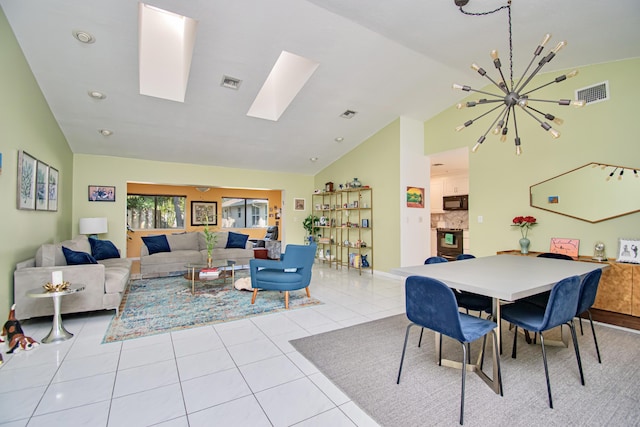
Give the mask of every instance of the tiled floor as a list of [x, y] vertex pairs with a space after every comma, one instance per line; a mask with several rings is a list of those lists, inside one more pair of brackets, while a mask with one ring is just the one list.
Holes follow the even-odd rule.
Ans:
[[[103, 312], [65, 317], [65, 327], [76, 335], [70, 341], [54, 344], [41, 344], [36, 350], [4, 356], [6, 362], [0, 366], [0, 426], [118, 426], [293, 426], [376, 426], [374, 422], [289, 344], [289, 340], [340, 328], [404, 312], [403, 281], [382, 275], [358, 274], [353, 271], [330, 269], [326, 266], [316, 265], [310, 291], [323, 305], [111, 344], [100, 344], [114, 312]], [[49, 320], [23, 323], [26, 334], [40, 340], [51, 328]]]

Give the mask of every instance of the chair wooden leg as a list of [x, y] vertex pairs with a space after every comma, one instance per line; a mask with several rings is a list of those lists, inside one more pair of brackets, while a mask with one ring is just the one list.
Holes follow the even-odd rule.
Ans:
[[285, 309], [288, 309], [289, 307], [289, 291], [285, 291]]
[[251, 304], [254, 304], [257, 296], [258, 290], [257, 288], [253, 290], [252, 301], [251, 299]]
[[307, 287], [305, 288], [307, 297], [310, 298], [310, 294], [309, 287]]

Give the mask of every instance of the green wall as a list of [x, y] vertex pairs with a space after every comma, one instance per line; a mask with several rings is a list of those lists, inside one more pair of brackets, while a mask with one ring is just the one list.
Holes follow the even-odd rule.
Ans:
[[[13, 273], [16, 263], [33, 256], [38, 246], [43, 243], [60, 241], [69, 238], [71, 233], [71, 210], [73, 170], [73, 155], [35, 80], [2, 10], [0, 9], [0, 152], [2, 156], [2, 172], [0, 176], [0, 193], [4, 202], [0, 205], [1, 230], [0, 257], [0, 319], [6, 319], [13, 297]], [[18, 150], [22, 150], [59, 170], [59, 199], [57, 212], [16, 210]], [[42, 284], [33, 283], [34, 288]]]
[[[549, 112], [565, 119], [564, 125], [555, 127], [563, 134], [556, 141], [529, 117], [521, 114], [517, 117], [523, 152], [521, 156], [516, 156], [512, 136], [504, 144], [490, 134], [479, 150], [469, 155], [470, 205], [470, 234], [475, 255], [490, 255], [500, 250], [517, 249], [520, 235], [516, 227], [510, 227], [512, 217], [520, 215], [534, 215], [539, 223], [529, 233], [532, 251], [548, 251], [551, 237], [580, 238], [580, 254], [592, 256], [594, 243], [599, 240], [605, 242], [608, 258], [616, 258], [619, 237], [640, 238], [640, 212], [594, 224], [529, 207], [529, 186], [590, 162], [599, 162], [640, 168], [640, 145], [637, 141], [640, 126], [635, 107], [640, 94], [637, 78], [640, 73], [640, 58], [583, 67], [576, 77], [536, 92], [535, 97], [547, 99], [574, 98], [574, 90], [609, 80], [610, 100], [592, 104], [580, 109], [544, 104]], [[459, 110], [451, 107], [425, 123], [425, 153], [429, 154], [465, 146], [472, 147], [493, 121], [494, 113], [460, 132], [455, 132], [454, 127], [487, 111], [481, 107]], [[530, 87], [534, 88], [562, 73], [538, 77]], [[483, 216], [483, 223], [478, 223], [477, 216]], [[639, 180], [626, 175], [627, 179]]]
[[335, 187], [342, 183], [350, 182], [356, 177], [365, 185], [369, 185], [373, 190], [372, 215], [373, 240], [373, 267], [375, 271], [387, 271], [400, 265], [400, 153], [400, 118], [382, 129], [315, 176], [315, 189], [323, 189], [326, 182], [333, 182]]

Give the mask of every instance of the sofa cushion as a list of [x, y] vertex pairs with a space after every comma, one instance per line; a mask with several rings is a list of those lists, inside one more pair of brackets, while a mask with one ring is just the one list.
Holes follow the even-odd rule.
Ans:
[[[229, 234], [229, 232], [224, 231], [222, 232], [216, 232], [217, 238], [216, 243], [214, 247], [214, 249], [222, 249], [226, 248]], [[203, 248], [200, 249], [206, 249], [206, 242]]]
[[169, 252], [171, 251], [166, 235], [160, 235], [156, 236], [145, 236], [141, 238], [147, 247], [150, 255], [157, 253], [165, 252]]
[[93, 257], [97, 260], [102, 260], [112, 258], [120, 258], [120, 254], [117, 248], [111, 241], [107, 240], [102, 240], [91, 238], [89, 241], [91, 248], [91, 253]]
[[67, 265], [98, 264], [95, 258], [89, 254], [85, 252], [74, 251], [63, 246], [62, 247], [62, 251], [64, 255]]
[[91, 253], [91, 248], [86, 235], [77, 235], [74, 239], [68, 240], [55, 244], [44, 244], [39, 247], [36, 253], [36, 267], [64, 266], [68, 264], [62, 251], [62, 246], [75, 251], [82, 252]]
[[246, 247], [247, 241], [249, 236], [248, 235], [231, 232], [229, 232], [227, 243], [225, 247], [226, 249], [234, 248], [243, 249]]
[[171, 251], [184, 250], [198, 250], [198, 233], [190, 232], [189, 233], [171, 234], [166, 236], [169, 246]]

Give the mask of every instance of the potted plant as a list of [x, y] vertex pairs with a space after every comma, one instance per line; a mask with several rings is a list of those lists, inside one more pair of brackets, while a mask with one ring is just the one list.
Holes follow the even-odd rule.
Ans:
[[303, 227], [307, 233], [307, 238], [306, 238], [309, 242], [313, 241], [313, 235], [320, 229], [316, 225], [319, 219], [316, 215], [311, 214], [305, 218], [303, 222]]
[[212, 251], [216, 243], [217, 239], [217, 234], [209, 229], [209, 217], [205, 215], [204, 222], [204, 230], [203, 230], [207, 248], [207, 265], [210, 269], [212, 265]]

